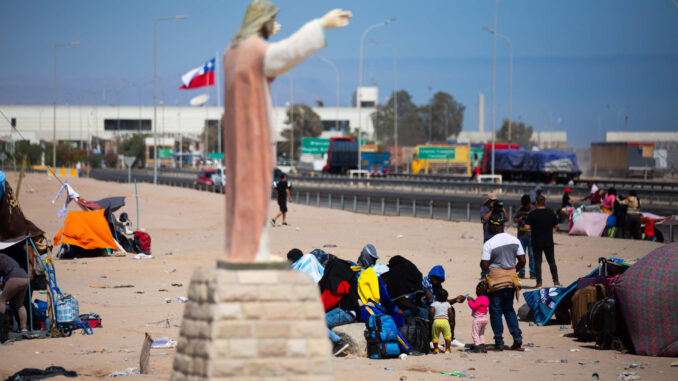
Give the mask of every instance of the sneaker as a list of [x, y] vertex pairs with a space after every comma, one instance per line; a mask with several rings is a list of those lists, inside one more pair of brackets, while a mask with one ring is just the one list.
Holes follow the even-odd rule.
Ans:
[[540, 282], [536, 284], [536, 288], [542, 288], [542, 283]]
[[525, 274], [523, 273], [519, 273], [518, 276], [519, 279], [525, 279]]
[[531, 274], [529, 278], [530, 279], [536, 279], [536, 275], [532, 274]]
[[451, 353], [450, 349], [445, 349], [445, 353]]
[[333, 355], [336, 356], [337, 356], [342, 353], [347, 349], [348, 349], [349, 345], [343, 341], [339, 341], [339, 342], [333, 344]]
[[283, 226], [287, 226], [289, 225], [285, 222], [283, 222], [282, 224]]
[[486, 353], [485, 345], [474, 345], [470, 350], [471, 353]]
[[512, 350], [520, 349], [522, 346], [522, 340], [516, 340], [510, 348]]
[[452, 347], [453, 346], [462, 348], [465, 347], [465, 344], [455, 339], [454, 338], [451, 342]]
[[558, 282], [554, 282], [554, 287], [561, 287], [562, 285]]
[[271, 225], [274, 226], [275, 226], [275, 220], [273, 219], [271, 219]]
[[440, 353], [440, 349], [436, 346], [436, 348], [434, 348], [433, 353], [433, 354], [437, 354]]

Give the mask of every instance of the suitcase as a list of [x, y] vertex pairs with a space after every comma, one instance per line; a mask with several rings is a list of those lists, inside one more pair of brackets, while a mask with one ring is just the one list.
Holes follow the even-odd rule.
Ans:
[[411, 346], [411, 351], [420, 354], [426, 354], [430, 352], [431, 330], [427, 321], [420, 318], [414, 317], [412, 318], [406, 318], [403, 326], [399, 328], [400, 333]]
[[591, 304], [590, 308], [587, 314], [587, 332], [596, 340], [596, 347], [604, 349], [613, 349], [619, 351], [632, 350], [632, 344], [629, 336], [616, 300], [608, 297]]
[[572, 298], [572, 304], [570, 312], [570, 320], [574, 326], [576, 325], [580, 318], [587, 313], [590, 303], [600, 300], [606, 297], [606, 294], [604, 286], [600, 284], [594, 284], [596, 285], [589, 286], [575, 292]]

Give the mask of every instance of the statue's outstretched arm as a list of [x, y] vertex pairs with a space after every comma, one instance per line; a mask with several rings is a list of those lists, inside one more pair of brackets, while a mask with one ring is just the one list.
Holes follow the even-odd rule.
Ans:
[[320, 19], [314, 19], [303, 26], [291, 36], [283, 40], [276, 42], [270, 44], [266, 52], [264, 60], [264, 75], [270, 78], [278, 76], [285, 73], [302, 62], [313, 54], [326, 46], [323, 26]]

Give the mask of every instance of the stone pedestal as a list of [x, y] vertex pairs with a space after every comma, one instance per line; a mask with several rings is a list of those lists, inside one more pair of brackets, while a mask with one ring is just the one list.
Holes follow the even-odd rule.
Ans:
[[331, 361], [331, 344], [328, 338], [325, 316], [320, 299], [318, 286], [306, 274], [290, 270], [274, 269], [235, 269], [210, 268], [196, 270], [192, 277], [173, 366], [172, 381], [217, 379], [244, 380], [334, 380]]

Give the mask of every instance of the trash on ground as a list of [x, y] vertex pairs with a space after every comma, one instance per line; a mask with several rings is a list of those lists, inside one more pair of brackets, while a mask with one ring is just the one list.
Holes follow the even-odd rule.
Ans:
[[153, 340], [153, 341], [151, 345], [151, 348], [155, 349], [160, 348], [171, 348], [176, 347], [177, 343], [177, 341], [172, 340], [167, 337], [163, 337]]
[[177, 299], [178, 302], [181, 303], [186, 303], [188, 300], [188, 298], [182, 296], [178, 296]]
[[671, 365], [671, 367], [678, 367], [678, 361], [674, 362], [672, 362]]
[[580, 349], [576, 348], [572, 349], [570, 349], [570, 352], [580, 352]]
[[402, 238], [405, 236], [401, 234], [399, 234], [395, 237], [398, 238]]
[[597, 373], [593, 373], [592, 375], [592, 379], [595, 380], [599, 380], [600, 378], [599, 374]]
[[167, 256], [171, 256], [173, 253], [170, 251], [169, 251], [164, 254]]
[[165, 298], [165, 303], [170, 303], [172, 302], [172, 298]]
[[140, 371], [136, 368], [128, 368], [122, 371], [115, 371], [109, 374], [108, 377], [122, 377], [126, 376], [139, 375]]
[[388, 371], [393, 370], [393, 368], [387, 367], [383, 369], [388, 370], [390, 370]]
[[133, 259], [137, 260], [146, 259], [152, 259], [153, 257], [152, 255], [148, 254], [149, 255], [140, 253], [134, 256]]
[[639, 380], [640, 378], [641, 377], [637, 376], [635, 372], [621, 372], [617, 378], [618, 380], [627, 381], [635, 380]]
[[338, 246], [335, 244], [325, 244], [324, 243], [323, 248], [335, 248]]
[[631, 363], [630, 365], [629, 363], [629, 368], [636, 368], [640, 367], [640, 364], [636, 363]]
[[183, 283], [171, 283], [171, 286], [176, 287], [182, 287], [183, 285]]
[[168, 290], [166, 289], [160, 289], [157, 291], [162, 292], [168, 292]]
[[408, 356], [406, 355], [408, 354], [403, 353], [399, 355], [399, 359], [402, 360], [406, 360]]

